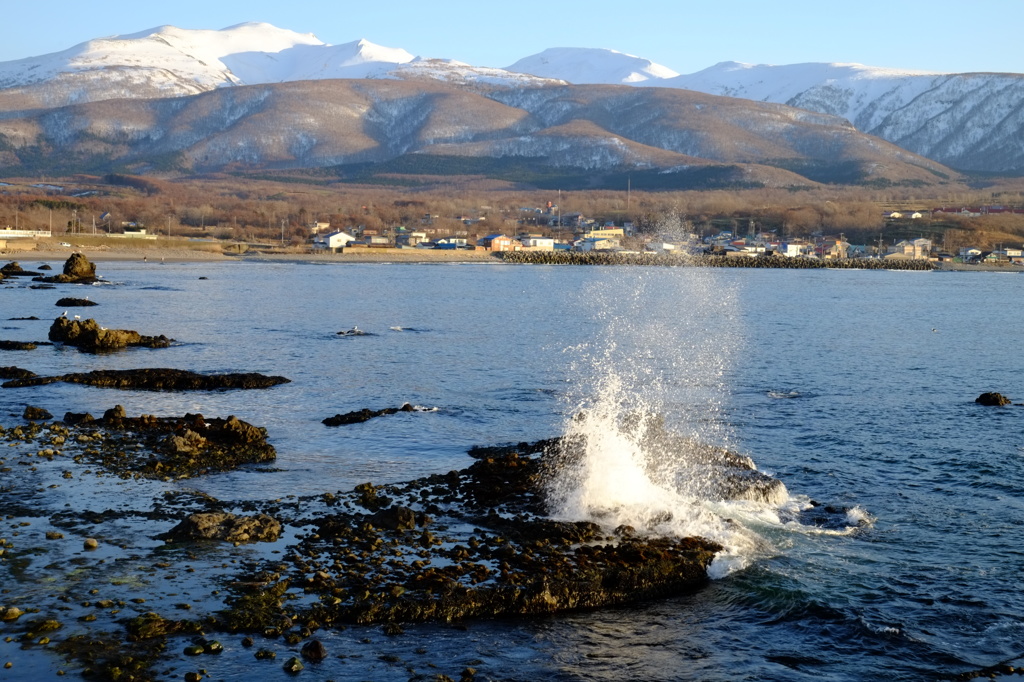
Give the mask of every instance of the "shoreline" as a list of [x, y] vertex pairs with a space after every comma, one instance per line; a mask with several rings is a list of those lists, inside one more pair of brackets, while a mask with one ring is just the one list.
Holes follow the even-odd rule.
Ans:
[[[191, 248], [185, 245], [168, 246], [158, 245], [111, 246], [107, 245], [62, 247], [35, 242], [28, 248], [0, 248], [0, 261], [32, 260], [54, 262], [63, 262], [74, 253], [81, 253], [94, 262], [223, 262], [228, 261], [270, 263], [363, 264], [371, 263], [386, 264], [473, 263], [517, 264], [517, 258], [508, 258], [497, 252], [460, 250], [380, 249], [349, 249], [342, 253], [324, 253], [260, 251], [255, 250], [242, 253], [229, 253], [217, 248]], [[1024, 273], [1024, 268], [1019, 266], [953, 263], [933, 263], [932, 272], [991, 272]], [[530, 264], [530, 259], [522, 258], [524, 264]], [[569, 265], [586, 263], [558, 263]]]
[[0, 249], [0, 261], [65, 261], [74, 253], [81, 253], [93, 262], [133, 261], [154, 262], [200, 262], [223, 261], [256, 262], [361, 263], [470, 263], [501, 262], [492, 252], [480, 251], [417, 250], [399, 249], [351, 249], [339, 254], [322, 254], [294, 252], [252, 251], [241, 253], [231, 253], [209, 248], [189, 248], [185, 246], [145, 246], [127, 247], [102, 245], [65, 247], [45, 246], [34, 244], [34, 248], [10, 248]]

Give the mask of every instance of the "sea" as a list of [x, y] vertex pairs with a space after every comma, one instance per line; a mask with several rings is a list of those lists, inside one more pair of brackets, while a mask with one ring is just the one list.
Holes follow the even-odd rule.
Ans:
[[[30, 290], [27, 281], [0, 284], [0, 339], [44, 341], [60, 296], [91, 297], [99, 306], [66, 310], [108, 326], [173, 337], [173, 346], [94, 356], [58, 346], [5, 355], [0, 361], [46, 375], [103, 368], [174, 367], [207, 373], [256, 372], [287, 377], [292, 381], [266, 390], [172, 393], [120, 391], [65, 384], [0, 391], [0, 424], [17, 424], [24, 405], [97, 414], [118, 403], [130, 414], [234, 416], [266, 428], [278, 454], [274, 472], [243, 470], [163, 486], [187, 486], [225, 500], [285, 499], [349, 490], [361, 482], [394, 483], [469, 466], [468, 448], [553, 438], [587, 424], [591, 475], [568, 477], [551, 512], [560, 518], [627, 522], [654, 534], [704, 534], [724, 545], [706, 586], [690, 595], [554, 616], [411, 625], [399, 637], [361, 626], [318, 633], [330, 651], [346, 653], [302, 674], [309, 680], [408, 680], [475, 669], [477, 680], [940, 680], [998, 665], [1024, 665], [1024, 407], [981, 407], [974, 398], [992, 390], [1024, 403], [1022, 360], [1024, 276], [1016, 273], [917, 272], [513, 265], [498, 263], [394, 264], [389, 263], [99, 262], [102, 283]], [[620, 426], [636, 414], [655, 418], [672, 433], [739, 452], [786, 486], [784, 496], [770, 501], [716, 499], [683, 460], [647, 451]], [[292, 679], [278, 664], [258, 666], [249, 653], [205, 663], [211, 680]], [[398, 407], [407, 402], [422, 408], [343, 428], [325, 427], [322, 419], [356, 409]], [[18, 679], [16, 666], [0, 679]], [[338, 335], [355, 327], [366, 334]]]

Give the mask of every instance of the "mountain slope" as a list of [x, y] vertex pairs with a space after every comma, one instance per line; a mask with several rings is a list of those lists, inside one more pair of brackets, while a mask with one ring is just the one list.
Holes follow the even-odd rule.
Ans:
[[[0, 64], [0, 118], [12, 121], [9, 135], [33, 137], [32, 126], [23, 119], [39, 111], [98, 101], [180, 97], [247, 85], [342, 79], [399, 80], [420, 84], [427, 92], [436, 81], [482, 93], [506, 89], [509, 100], [495, 94], [494, 99], [510, 104], [525, 89], [525, 98], [546, 98], [550, 106], [531, 115], [551, 116], [553, 106], [567, 106], [564, 96], [539, 95], [545, 84], [558, 94], [567, 82], [629, 85], [690, 91], [785, 105], [849, 120], [857, 129], [954, 168], [994, 172], [1024, 172], [1024, 76], [1016, 74], [943, 74], [882, 69], [852, 64], [751, 65], [726, 62], [693, 74], [681, 75], [645, 59], [609, 50], [557, 47], [520, 60], [507, 69], [482, 68], [451, 60], [420, 58], [400, 49], [383, 47], [361, 40], [332, 47], [314, 37], [258, 23], [247, 23], [216, 31], [179, 29], [169, 25], [130, 35], [93, 40], [58, 53]], [[744, 117], [735, 125], [723, 117], [710, 145], [697, 128], [674, 134], [657, 120], [678, 115], [659, 107], [657, 117], [639, 105], [632, 107], [632, 122], [620, 121], [606, 131], [646, 146], [711, 160], [745, 163], [772, 153], [769, 138], [759, 132], [749, 135], [743, 127], [754, 120]], [[793, 138], [782, 140], [775, 159], [798, 158], [802, 152]], [[634, 102], [670, 102], [669, 98], [621, 96]], [[803, 117], [803, 124], [828, 120]], [[867, 163], [861, 152], [853, 163]], [[853, 148], [836, 142], [833, 149]], [[600, 116], [596, 109], [584, 116]]]
[[774, 102], [844, 117], [861, 130], [953, 167], [969, 170], [1018, 171], [1024, 169], [1024, 74], [944, 74], [875, 68], [854, 64], [802, 64], [782, 66], [750, 65], [726, 62], [694, 74], [675, 77], [657, 84], [734, 97]]
[[781, 106], [668, 89], [639, 89], [622, 86], [551, 86], [474, 90], [442, 82], [365, 79], [305, 81], [219, 89], [191, 97], [102, 101], [0, 118], [0, 163], [5, 173], [131, 170], [138, 173], [155, 170], [202, 171], [251, 168], [300, 168], [383, 162], [410, 155], [531, 160], [541, 167], [582, 169], [595, 173], [633, 168], [673, 172], [700, 166], [746, 167], [761, 184], [807, 184], [811, 181], [877, 182], [936, 182], [950, 172], [939, 165], [857, 132], [844, 120]]

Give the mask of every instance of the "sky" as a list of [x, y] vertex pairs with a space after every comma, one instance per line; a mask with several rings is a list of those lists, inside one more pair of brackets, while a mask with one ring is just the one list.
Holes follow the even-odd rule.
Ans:
[[169, 3], [111, 0], [90, 3], [79, 0], [49, 0], [45, 2], [20, 2], [5, 11], [0, 27], [0, 62], [58, 52], [90, 39], [138, 32], [166, 24], [189, 29], [218, 29], [253, 20], [302, 33], [312, 33], [328, 45], [363, 39], [387, 47], [402, 48], [417, 56], [454, 59], [478, 66], [504, 67], [550, 47], [584, 47], [607, 48], [643, 57], [686, 75], [725, 61], [780, 65], [808, 62], [851, 62], [880, 67], [945, 72], [987, 71], [1024, 73], [1024, 52], [1014, 34], [1024, 23], [1024, 0], [861, 0], [845, 3], [805, 0], [511, 0], [500, 1], [476, 0], [288, 0], [175, 0]]

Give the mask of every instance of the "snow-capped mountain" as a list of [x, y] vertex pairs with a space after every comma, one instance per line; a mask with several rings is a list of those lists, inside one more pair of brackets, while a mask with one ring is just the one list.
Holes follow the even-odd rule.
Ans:
[[540, 53], [522, 59], [507, 67], [506, 71], [518, 72], [578, 84], [638, 84], [659, 82], [679, 75], [675, 71], [646, 59], [608, 49], [576, 48], [550, 48]]
[[533, 89], [539, 86], [560, 87], [566, 83], [687, 89], [709, 94], [782, 104], [844, 118], [858, 129], [955, 168], [996, 172], [1024, 171], [1024, 74], [951, 74], [905, 71], [846, 64], [751, 65], [727, 62], [684, 76], [646, 59], [606, 49], [555, 48], [527, 57], [504, 69], [480, 67], [452, 60], [424, 57], [362, 40], [331, 46], [312, 36], [260, 23], [245, 23], [218, 31], [180, 29], [167, 25], [135, 34], [96, 39], [54, 54], [0, 63], [0, 119], [75, 104], [117, 99], [150, 99], [192, 95], [230, 87], [334, 79], [385, 79], [418, 82], [439, 81], [456, 86], [489, 89]]
[[193, 30], [164, 26], [133, 34], [92, 40], [58, 53], [0, 63], [0, 111], [15, 111], [108, 99], [167, 97], [196, 94], [221, 87], [310, 80], [381, 78], [430, 78], [452, 82], [520, 85], [543, 82], [548, 79], [499, 69], [475, 67], [457, 61], [418, 58], [403, 49], [383, 47], [365, 40], [329, 46], [310, 34], [302, 34], [261, 23], [246, 23], [219, 30]]
[[[682, 88], [710, 94], [783, 104], [845, 118], [860, 130], [947, 165], [964, 170], [1007, 172], [1024, 170], [1024, 74], [953, 74], [871, 67], [858, 64], [811, 63], [776, 66], [724, 62], [693, 74], [629, 81], [610, 74], [601, 82], [599, 70], [585, 75], [589, 82], [624, 83], [641, 86]], [[527, 72], [572, 81], [581, 72], [577, 61], [551, 50], [517, 62], [516, 66]], [[543, 62], [536, 58], [547, 55]]]
[[898, 70], [851, 64], [801, 64], [781, 66], [755, 65], [726, 62], [693, 74], [678, 76], [658, 83], [664, 86], [685, 88], [713, 94], [779, 103], [846, 118], [861, 131], [875, 135], [914, 152], [959, 169], [986, 171], [1018, 171], [1024, 168], [1024, 74], [953, 74]]

